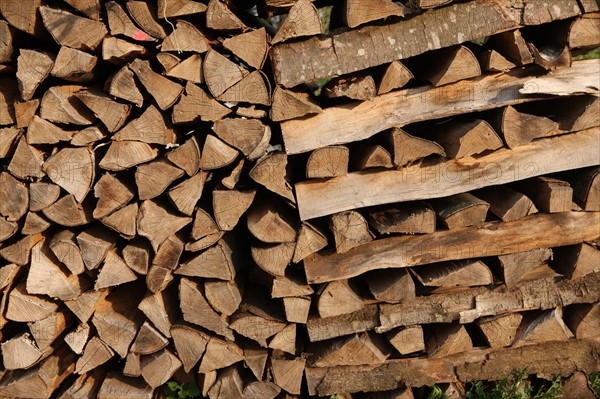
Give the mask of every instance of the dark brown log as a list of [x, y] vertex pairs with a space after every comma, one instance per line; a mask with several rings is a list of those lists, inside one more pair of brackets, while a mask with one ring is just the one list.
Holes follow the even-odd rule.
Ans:
[[533, 43], [528, 43], [530, 50], [534, 57], [534, 63], [549, 71], [561, 68], [570, 67], [572, 62], [571, 54], [567, 46], [548, 46], [537, 48]]
[[322, 28], [321, 23], [317, 9], [314, 6], [309, 0], [297, 0], [291, 8], [287, 16], [280, 25], [275, 35], [271, 41], [272, 44], [274, 44], [298, 37], [317, 35], [322, 33]]
[[571, 377], [566, 380], [563, 386], [564, 391], [572, 394], [576, 397], [583, 399], [594, 399], [595, 394], [589, 386], [587, 376], [582, 372], [575, 372]]

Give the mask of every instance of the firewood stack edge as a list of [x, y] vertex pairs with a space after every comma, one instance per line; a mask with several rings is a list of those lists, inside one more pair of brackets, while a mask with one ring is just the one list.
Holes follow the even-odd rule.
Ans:
[[259, 399], [339, 396], [343, 398], [413, 398], [413, 389], [438, 383], [449, 397], [461, 397], [469, 381], [502, 379], [517, 369], [545, 378], [561, 375], [574, 386], [580, 375], [600, 368], [600, 61], [579, 56], [600, 46], [600, 10], [596, 0], [467, 0], [345, 0], [206, 0], [0, 0], [0, 398], [161, 398], [161, 387], [170, 380], [197, 383], [205, 397]]

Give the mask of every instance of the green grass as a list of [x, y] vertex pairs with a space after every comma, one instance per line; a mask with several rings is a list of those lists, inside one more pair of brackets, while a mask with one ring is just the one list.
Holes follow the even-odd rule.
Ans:
[[596, 371], [597, 372], [592, 372], [588, 377], [590, 387], [597, 397], [600, 398], [600, 372]]
[[200, 388], [196, 384], [192, 383], [183, 383], [181, 384], [175, 381], [168, 381], [163, 387], [163, 392], [167, 399], [189, 399], [200, 398], [202, 397]]
[[600, 47], [597, 48], [592, 50], [587, 53], [573, 57], [574, 60], [596, 59], [600, 58]]

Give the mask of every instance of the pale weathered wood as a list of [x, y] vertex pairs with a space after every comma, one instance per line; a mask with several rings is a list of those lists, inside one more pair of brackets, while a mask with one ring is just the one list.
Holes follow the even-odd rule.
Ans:
[[370, 231], [367, 221], [359, 212], [353, 211], [345, 211], [343, 212], [332, 215], [330, 221], [330, 227], [333, 233], [335, 242], [335, 248], [337, 253], [344, 253], [355, 247], [357, 247], [373, 240], [374, 236]]
[[25, 369], [31, 367], [41, 359], [44, 354], [26, 332], [4, 342], [1, 344], [3, 364], [6, 370]]
[[352, 288], [346, 279], [329, 283], [325, 288], [319, 297], [317, 304], [318, 311], [321, 318], [327, 318], [351, 313], [361, 309], [365, 306], [365, 302]]
[[43, 166], [43, 170], [52, 181], [74, 196], [77, 201], [82, 203], [92, 186], [95, 176], [95, 157], [93, 152], [88, 148], [80, 147], [78, 148], [66, 148], [61, 150], [47, 159]]
[[310, 94], [303, 91], [294, 91], [285, 89], [281, 86], [277, 86], [274, 91], [270, 116], [273, 121], [281, 121], [301, 117], [308, 114], [316, 114], [322, 112], [322, 110], [310, 96]]
[[443, 146], [447, 157], [450, 158], [461, 158], [481, 153], [488, 150], [497, 150], [503, 146], [503, 142], [491, 126], [486, 121], [479, 119], [472, 119], [470, 120], [463, 120], [451, 121], [436, 126], [439, 130], [435, 137], [435, 141]]
[[37, 88], [49, 75], [54, 66], [54, 56], [45, 53], [32, 50], [22, 49], [18, 58], [17, 77], [19, 84], [19, 89], [23, 100], [30, 100], [32, 99]]
[[481, 260], [464, 260], [462, 261], [448, 262], [440, 263], [412, 269], [413, 273], [424, 286], [445, 288], [490, 285], [494, 283], [494, 279], [490, 270]]
[[169, 237], [191, 222], [193, 218], [180, 216], [171, 211], [170, 208], [161, 203], [151, 200], [147, 200], [142, 203], [138, 215], [137, 226], [138, 234], [149, 239], [155, 251]]
[[394, 16], [403, 17], [407, 10], [403, 5], [386, 0], [350, 0], [346, 2], [344, 18], [348, 27], [354, 28], [360, 25], [370, 22]]
[[194, 54], [189, 57], [171, 68], [167, 71], [167, 76], [176, 78], [196, 83], [202, 83], [202, 57], [198, 54]]
[[225, 102], [243, 102], [252, 104], [271, 105], [270, 90], [271, 92], [267, 77], [260, 71], [253, 71], [225, 91], [225, 92], [218, 96], [218, 100]]
[[286, 242], [288, 243], [253, 245], [250, 247], [252, 259], [261, 269], [274, 276], [284, 276], [287, 268], [291, 263], [294, 253], [294, 248], [295, 246], [293, 242]]
[[51, 72], [53, 76], [61, 78], [65, 80], [76, 82], [84, 82], [93, 80], [94, 76], [94, 69], [97, 63], [97, 57], [80, 50], [70, 48], [62, 45], [56, 58], [54, 66]]
[[388, 340], [401, 355], [404, 355], [425, 350], [425, 345], [423, 331], [422, 327], [418, 325], [414, 326], [409, 326], [387, 334]]
[[502, 112], [500, 116], [501, 120], [498, 126], [503, 135], [505, 141], [508, 147], [512, 149], [518, 146], [528, 143], [537, 138], [544, 136], [558, 128], [558, 124], [549, 118], [520, 112], [511, 106], [507, 106]]
[[509, 61], [518, 66], [522, 66], [527, 64], [531, 64], [534, 60], [525, 40], [518, 29], [516, 30], [508, 31], [492, 36], [490, 40], [490, 45]]
[[250, 66], [260, 70], [266, 59], [268, 48], [268, 40], [265, 28], [261, 28], [252, 31], [233, 36], [234, 37], [226, 38], [223, 42], [223, 46], [245, 62]]
[[[517, 9], [502, 3], [478, 4], [477, 8], [465, 3], [449, 6], [421, 14], [413, 18], [379, 26], [375, 26], [338, 33], [332, 37], [322, 38], [313, 38], [295, 43], [278, 45], [273, 48], [271, 55], [276, 81], [286, 87], [292, 87], [302, 83], [349, 73], [420, 54], [430, 50], [443, 48], [488, 36], [524, 25], [536, 25], [579, 15], [581, 11], [576, 1], [562, 0], [556, 6], [561, 10], [556, 13], [550, 13], [551, 4], [536, 8], [537, 3], [525, 0], [519, 0]], [[447, 27], [439, 28], [439, 21], [447, 21]], [[367, 48], [361, 47], [361, 43], [373, 41]], [[407, 40], [407, 31], [411, 39]]]
[[595, 150], [595, 144], [600, 138], [600, 129], [595, 128], [577, 133], [539, 140], [512, 150], [502, 149], [491, 154], [479, 157], [475, 163], [468, 158], [448, 161], [440, 164], [413, 166], [398, 171], [356, 172], [327, 181], [315, 181], [296, 183], [295, 190], [301, 219], [304, 220], [354, 208], [394, 202], [440, 197], [467, 191], [483, 187], [515, 181], [535, 176], [600, 164], [600, 155]]
[[[308, 283], [324, 282], [352, 277], [370, 270], [393, 267], [402, 267], [448, 260], [456, 260], [481, 256], [490, 256], [551, 247], [568, 245], [598, 238], [598, 232], [593, 230], [600, 219], [600, 213], [590, 213], [565, 212], [554, 214], [538, 214], [510, 222], [490, 222], [478, 227], [467, 228], [455, 231], [442, 231], [423, 236], [403, 237], [393, 237], [374, 241], [344, 254], [316, 254], [303, 260]], [[524, 236], [518, 232], [527, 225], [528, 234]], [[466, 246], [469, 250], [463, 251]], [[444, 251], [438, 251], [443, 247]]]
[[159, 352], [154, 354], [142, 357], [141, 362], [142, 376], [147, 383], [154, 389], [159, 387], [167, 382], [182, 365], [181, 361], [168, 349], [164, 349]]
[[346, 175], [348, 171], [349, 155], [349, 149], [344, 146], [329, 146], [313, 151], [308, 160], [306, 166], [306, 178], [327, 178]]
[[[335, 106], [328, 108], [321, 113], [306, 119], [286, 121], [282, 123], [282, 133], [288, 154], [294, 154], [308, 151], [329, 145], [341, 144], [366, 139], [379, 132], [390, 128], [428, 119], [441, 118], [478, 110], [485, 110], [533, 100], [532, 94], [538, 95], [541, 90], [555, 94], [563, 93], [586, 92], [587, 83], [595, 77], [599, 61], [595, 60], [573, 62], [572, 68], [565, 68], [555, 71], [551, 77], [547, 75], [532, 79], [527, 70], [518, 70], [499, 76], [483, 76], [471, 80], [458, 82], [442, 88], [427, 89], [422, 87], [397, 91], [376, 97], [372, 101], [353, 104], [355, 106]], [[447, 107], [447, 101], [452, 101], [453, 107]], [[498, 98], [491, 103], [488, 98]]]
[[112, 374], [105, 378], [98, 392], [98, 399], [116, 399], [125, 397], [139, 399], [151, 399], [153, 395], [153, 389], [141, 379], [136, 379], [122, 376], [118, 374]]

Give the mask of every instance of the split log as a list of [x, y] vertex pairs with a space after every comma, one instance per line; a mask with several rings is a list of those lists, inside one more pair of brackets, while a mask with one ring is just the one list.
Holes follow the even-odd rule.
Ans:
[[135, 179], [138, 191], [138, 195], [140, 200], [152, 199], [163, 193], [172, 183], [183, 175], [184, 171], [171, 164], [168, 160], [162, 158], [155, 161], [138, 166], [135, 175]]
[[215, 220], [220, 230], [230, 231], [237, 225], [242, 215], [249, 209], [253, 202], [256, 194], [256, 190], [248, 190], [244, 191], [234, 190], [223, 190], [217, 189], [212, 192], [213, 198], [212, 203], [214, 212]]
[[21, 49], [20, 54], [17, 60], [18, 64], [16, 77], [19, 83], [19, 90], [23, 100], [32, 100], [36, 90], [39, 86], [49, 75], [54, 66], [54, 57], [42, 52], [31, 50]]
[[42, 210], [43, 214], [52, 221], [60, 225], [71, 227], [83, 225], [90, 223], [93, 220], [88, 208], [84, 208], [82, 204], [78, 203], [73, 195], [70, 194], [63, 197], [48, 207]]
[[171, 201], [180, 212], [189, 216], [193, 214], [196, 204], [200, 199], [207, 176], [209, 172], [201, 171], [201, 172], [170, 189], [167, 195]]
[[308, 319], [311, 301], [309, 297], [287, 297], [283, 299], [283, 303], [285, 311], [286, 319], [288, 322], [295, 323], [306, 324]]
[[18, 98], [19, 92], [18, 86], [14, 79], [0, 79], [0, 126], [5, 125], [13, 125], [16, 121], [14, 105], [15, 100]]
[[330, 221], [330, 227], [333, 233], [335, 242], [335, 248], [337, 253], [344, 253], [355, 247], [357, 247], [373, 240], [374, 236], [369, 230], [367, 221], [359, 212], [353, 211], [346, 211], [332, 215]]
[[156, 251], [160, 245], [169, 237], [173, 235], [192, 221], [192, 218], [179, 216], [173, 213], [161, 203], [151, 200], [147, 200], [142, 203], [138, 214], [137, 227], [139, 235], [148, 238], [151, 243], [154, 250]]
[[396, 59], [387, 66], [379, 83], [377, 95], [381, 95], [387, 93], [395, 89], [401, 88], [407, 84], [414, 76], [410, 70], [403, 64]]
[[223, 46], [249, 65], [250, 66], [256, 69], [261, 69], [266, 59], [268, 48], [268, 40], [265, 28], [261, 28], [252, 31], [233, 36], [234, 37], [226, 38], [223, 42]]
[[265, 381], [255, 381], [245, 386], [243, 392], [243, 397], [249, 399], [273, 399], [281, 392], [281, 388], [271, 382]]
[[547, 264], [553, 253], [551, 249], [545, 248], [497, 256], [500, 264], [500, 269], [502, 272], [503, 279], [507, 287], [513, 287], [519, 283], [525, 281], [556, 276], [556, 274]]
[[[21, 129], [28, 126], [36, 113], [40, 102], [38, 98], [33, 100], [14, 103], [15, 116], [17, 124], [17, 128]], [[1, 150], [0, 154], [2, 154]]]
[[363, 145], [355, 151], [354, 150], [351, 165], [352, 169], [357, 170], [363, 170], [371, 168], [384, 168], [389, 169], [394, 166], [392, 157], [388, 151], [383, 147], [379, 145]]
[[11, 339], [6, 341], [1, 344], [3, 364], [6, 370], [26, 369], [36, 364], [41, 359], [44, 354], [26, 332]]
[[258, 345], [254, 344], [252, 345], [246, 345], [243, 350], [244, 364], [251, 370], [254, 375], [258, 380], [262, 380], [265, 368], [269, 353], [267, 349], [260, 348]]
[[232, 341], [223, 340], [212, 335], [209, 340], [199, 368], [199, 373], [204, 373], [215, 370], [224, 368], [243, 360], [243, 351]]
[[9, 172], [2, 172], [0, 175], [0, 215], [4, 216], [8, 222], [15, 222], [20, 220], [25, 214], [29, 205], [29, 192], [25, 184], [16, 179]]
[[225, 91], [225, 92], [218, 96], [219, 101], [232, 102], [243, 102], [252, 104], [271, 105], [270, 87], [267, 79], [261, 71], [255, 71], [250, 73]]
[[186, 244], [186, 250], [194, 252], [205, 249], [213, 245], [224, 236], [225, 231], [221, 231], [212, 216], [202, 209], [198, 208], [195, 215], [194, 222], [192, 227], [191, 238], [198, 241]]
[[523, 317], [520, 313], [511, 313], [509, 314], [478, 319], [477, 324], [485, 336], [487, 341], [491, 348], [498, 348], [510, 346], [514, 340], [518, 329]]
[[206, 281], [204, 285], [206, 298], [212, 307], [220, 313], [230, 317], [237, 310], [242, 300], [242, 292], [237, 281]]
[[479, 119], [452, 121], [436, 126], [442, 132], [435, 137], [437, 143], [441, 144], [448, 158], [460, 158], [482, 153], [488, 150], [497, 150], [503, 146], [503, 142], [490, 125], [486, 121]]
[[350, 28], [354, 28], [360, 25], [370, 22], [394, 16], [403, 17], [408, 10], [401, 4], [385, 0], [370, 0], [366, 2], [359, 0], [351, 0], [346, 3], [344, 18], [346, 23]]
[[[407, 359], [389, 360], [379, 366], [344, 366], [324, 368], [306, 368], [306, 373], [309, 395], [326, 396], [342, 391], [355, 392], [396, 389], [399, 384], [404, 383], [410, 386], [421, 386], [444, 382], [467, 382], [477, 380], [497, 380], [506, 377], [506, 370], [527, 368], [529, 372], [536, 374], [553, 374], [568, 375], [579, 369], [593, 369], [595, 362], [594, 356], [590, 356], [589, 352], [599, 345], [595, 342], [587, 340], [573, 340], [564, 342], [549, 342], [527, 347], [485, 350], [480, 349], [461, 354], [439, 359]], [[431, 370], [436, 370], [434, 375]]]
[[27, 130], [27, 139], [28, 143], [33, 145], [40, 144], [55, 144], [61, 141], [67, 141], [71, 140], [75, 132], [62, 129], [62, 128], [35, 115], [32, 119]]
[[10, 127], [0, 129], [0, 158], [6, 158], [9, 154], [12, 154], [17, 140], [21, 137], [22, 133], [19, 128]]
[[583, 175], [578, 181], [573, 183], [573, 194], [575, 199], [585, 211], [593, 211], [600, 210], [600, 168], [591, 168], [593, 169], [586, 170]]
[[121, 104], [112, 100], [109, 96], [107, 96], [100, 92], [92, 91], [88, 91], [84, 92], [79, 92], [76, 97], [83, 102], [103, 123], [110, 132], [114, 132], [120, 129], [124, 124], [128, 118], [131, 107], [130, 105]]
[[555, 249], [553, 266], [561, 273], [571, 279], [577, 279], [598, 271], [600, 271], [600, 250], [596, 247], [587, 243], [583, 243], [572, 246], [569, 246]]
[[139, 107], [143, 106], [144, 99], [140, 91], [134, 78], [134, 73], [127, 67], [123, 67], [108, 79], [105, 84], [105, 91], [114, 96], [130, 102]]
[[271, 296], [272, 298], [295, 297], [309, 296], [314, 293], [313, 289], [308, 285], [300, 281], [296, 277], [288, 278], [284, 276], [279, 277], [274, 279], [272, 285]]
[[121, 35], [131, 38], [138, 41], [155, 41], [156, 39], [152, 37], [145, 32], [137, 28], [136, 26], [125, 11], [120, 4], [114, 1], [109, 1], [105, 4], [108, 20], [108, 25], [110, 30], [110, 34], [114, 36]]
[[102, 55], [102, 59], [111, 63], [118, 65], [123, 65], [138, 58], [147, 58], [147, 49], [141, 45], [128, 42], [128, 41], [117, 38], [106, 36], [103, 41]]
[[432, 200], [430, 203], [436, 211], [439, 220], [450, 230], [464, 227], [477, 226], [485, 222], [488, 210], [491, 205], [469, 193], [462, 193], [451, 196]]
[[84, 374], [107, 362], [115, 354], [102, 340], [97, 337], [93, 337], [86, 345], [81, 356], [79, 358], [75, 366], [75, 373], [80, 374]]
[[97, 63], [97, 57], [77, 49], [73, 49], [63, 46], [61, 46], [51, 71], [52, 76], [58, 77], [73, 82], [85, 82], [93, 80], [94, 76], [94, 69]]
[[43, 165], [43, 170], [53, 182], [60, 186], [72, 195], [79, 203], [84, 200], [92, 186], [95, 176], [95, 157], [93, 152], [88, 148], [79, 147], [81, 148], [66, 148], [58, 152], [49, 158]]
[[349, 155], [349, 149], [344, 146], [329, 146], [313, 151], [308, 159], [306, 167], [306, 178], [327, 178], [346, 175], [348, 171]]
[[155, 389], [166, 383], [181, 366], [182, 364], [180, 360], [168, 349], [164, 349], [159, 352], [154, 354], [142, 357], [141, 362], [142, 376], [149, 386]]
[[162, 335], [162, 334], [147, 321], [145, 321], [140, 328], [137, 335], [130, 348], [131, 353], [142, 355], [146, 355], [155, 353], [161, 350], [167, 346], [170, 341]]
[[568, 35], [568, 45], [570, 49], [579, 48], [592, 48], [597, 47], [600, 43], [600, 29], [598, 26], [598, 14], [585, 14], [581, 18], [577, 19], [571, 24]]
[[65, 85], [63, 86], [53, 86], [45, 92], [42, 98], [40, 108], [40, 117], [49, 121], [68, 124], [82, 125], [86, 126], [92, 124], [95, 118], [92, 112], [80, 102], [76, 101], [76, 94], [85, 88], [83, 86], [73, 85]]
[[[12, 57], [13, 49], [13, 31], [5, 20], [0, 21], [0, 31], [2, 39], [0, 41], [0, 63], [4, 63], [10, 61]], [[2, 12], [1, 8], [0, 12]]]
[[412, 269], [413, 273], [424, 286], [429, 287], [440, 287], [440, 289], [456, 287], [484, 286], [494, 284], [492, 273], [486, 264], [479, 260], [464, 260], [466, 261], [447, 262], [439, 264], [434, 264]]
[[533, 202], [525, 195], [505, 186], [494, 186], [482, 189], [475, 192], [476, 196], [486, 202], [490, 205], [489, 211], [502, 220], [506, 222], [516, 220], [531, 214], [537, 213], [538, 210]]
[[[228, 144], [238, 149], [250, 160], [256, 160], [265, 154], [271, 135], [270, 128], [259, 121], [255, 119], [239, 119], [227, 118], [215, 122], [212, 129], [217, 135], [221, 139]], [[208, 156], [204, 151], [203, 158]]]
[[86, 18], [80, 17], [63, 10], [56, 9], [45, 6], [39, 8], [44, 25], [57, 43], [61, 45], [81, 50], [95, 50], [107, 33], [107, 29], [103, 23]]
[[82, 232], [77, 236], [77, 240], [82, 256], [82, 258], [86, 266], [90, 270], [95, 269], [102, 263], [110, 249], [114, 247], [116, 236], [106, 229], [99, 226], [93, 226]]
[[[350, 107], [346, 105], [330, 107], [319, 114], [306, 119], [285, 121], [281, 125], [286, 150], [288, 154], [302, 153], [329, 145], [341, 144], [365, 139], [387, 129], [425, 120], [447, 117], [477, 110], [484, 110], [531, 101], [533, 92], [528, 93], [526, 88], [532, 91], [535, 86], [535, 95], [539, 95], [540, 91], [564, 94], [589, 91], [585, 85], [596, 75], [598, 60], [576, 61], [571, 68], [565, 68], [555, 71], [551, 78], [546, 75], [532, 80], [528, 70], [516, 70], [504, 75], [483, 76], [467, 81], [462, 81], [443, 87], [430, 89], [424, 88], [416, 88], [397, 91], [376, 97], [370, 102], [357, 103]], [[472, 102], [476, 99], [499, 98], [494, 103], [484, 100]], [[447, 101], [452, 101], [453, 107], [446, 107]]]
[[558, 124], [549, 118], [523, 113], [518, 111], [511, 106], [507, 106], [503, 111], [500, 117], [501, 121], [498, 127], [501, 132], [508, 147], [512, 149], [519, 146], [526, 144], [537, 138], [546, 136], [558, 128]]
[[572, 333], [565, 324], [562, 318], [562, 308], [558, 308], [545, 311], [540, 314], [529, 314], [524, 317], [517, 331], [515, 339], [512, 344], [513, 347], [518, 347], [526, 345], [533, 345], [542, 342], [567, 340], [574, 337]]
[[123, 375], [129, 377], [141, 377], [141, 356], [130, 352], [127, 356], [123, 370]]
[[418, 70], [417, 76], [428, 81], [435, 87], [444, 85], [462, 80], [476, 77], [481, 75], [481, 69], [477, 59], [471, 50], [464, 46], [459, 46], [428, 53], [420, 57], [416, 62], [424, 65], [419, 68], [415, 68], [415, 72]]
[[194, 176], [198, 171], [200, 167], [200, 158], [201, 156], [200, 151], [196, 137], [192, 137], [184, 143], [167, 153], [167, 159], [186, 172], [189, 177]]
[[232, 331], [226, 322], [222, 320], [218, 314], [211, 307], [206, 300], [201, 290], [195, 282], [187, 278], [180, 279], [180, 298], [187, 298], [187, 300], [182, 301], [180, 305], [183, 315], [184, 320], [196, 324], [225, 337], [232, 340], [234, 339]]
[[185, 94], [181, 96], [181, 100], [174, 106], [173, 110], [172, 119], [174, 124], [189, 123], [199, 121], [215, 121], [220, 119], [231, 113], [230, 109], [222, 105], [212, 97], [207, 94], [203, 89], [189, 82], [188, 82], [185, 88]]
[[426, 348], [429, 358], [444, 357], [471, 350], [473, 346], [471, 339], [464, 326], [457, 324], [447, 325], [437, 326], [426, 338]]
[[245, 24], [234, 14], [227, 3], [221, 0], [210, 0], [206, 12], [206, 26], [211, 29], [227, 31], [231, 31], [246, 30], [247, 28]]
[[292, 261], [296, 264], [308, 256], [326, 247], [328, 243], [327, 238], [321, 231], [310, 224], [305, 222], [301, 226], [298, 235]]
[[318, 311], [321, 318], [328, 318], [336, 316], [349, 314], [363, 309], [365, 305], [365, 301], [352, 289], [347, 280], [342, 280], [329, 283], [325, 288], [319, 297], [317, 304]]
[[578, 305], [569, 310], [565, 318], [565, 321], [570, 329], [578, 339], [585, 338], [597, 338], [598, 325], [600, 325], [600, 305], [596, 304], [586, 305]]
[[114, 290], [107, 296], [101, 297], [95, 307], [92, 322], [95, 327], [100, 339], [109, 346], [122, 358], [126, 357], [130, 346], [136, 335], [143, 321], [143, 316], [137, 308], [140, 298], [138, 292], [132, 291], [131, 287], [123, 286]]
[[301, 391], [302, 378], [304, 374], [306, 359], [302, 358], [296, 358], [292, 360], [276, 359], [271, 359], [271, 370], [275, 384], [285, 391], [293, 395], [300, 395]]
[[[218, 97], [235, 84], [244, 78], [248, 73], [248, 71], [233, 62], [215, 50], [210, 49], [206, 54], [204, 59], [203, 72], [204, 80], [210, 92], [214, 97]], [[217, 2], [221, 0], [213, 0]]]
[[161, 113], [154, 105], [150, 105], [139, 117], [131, 121], [115, 134], [112, 137], [113, 140], [124, 141], [139, 141], [144, 143], [168, 145], [177, 140], [174, 132], [164, 119]]
[[279, 243], [296, 242], [297, 232], [295, 225], [295, 221], [289, 210], [285, 205], [278, 203], [263, 201], [256, 201], [250, 209], [247, 216], [247, 227], [252, 235], [265, 243]]
[[41, 5], [41, 0], [29, 0], [25, 2], [20, 2], [16, 0], [9, 0], [1, 3], [0, 6], [0, 11], [8, 23], [12, 26], [22, 31], [36, 35], [40, 33], [43, 29], [40, 16], [37, 11]]
[[51, 397], [65, 379], [72, 374], [75, 366], [75, 355], [65, 346], [63, 346], [33, 368], [25, 371], [17, 370], [10, 372], [4, 374], [0, 384], [0, 395], [7, 397], [18, 398], [39, 398], [39, 399]]
[[[287, 16], [280, 25], [275, 35], [271, 41], [271, 45], [294, 38], [306, 36], [318, 35], [322, 33], [322, 27], [318, 12], [312, 3], [308, 0], [297, 0], [290, 9]], [[289, 84], [285, 86], [291, 87]]]
[[532, 43], [527, 43], [534, 58], [534, 63], [549, 71], [561, 68], [570, 67], [572, 62], [571, 54], [567, 46], [546, 46], [538, 48]]
[[190, 15], [205, 12], [207, 8], [205, 4], [190, 0], [181, 0], [173, 1], [159, 0], [157, 6], [158, 10], [158, 18], [164, 19], [177, 16]]
[[490, 40], [490, 45], [510, 62], [518, 66], [522, 66], [527, 64], [531, 64], [534, 60], [525, 40], [522, 36], [520, 30], [512, 30], [492, 36]]
[[477, 56], [483, 70], [493, 72], [506, 72], [512, 69], [517, 65], [507, 60], [506, 58], [496, 51], [491, 49], [488, 49], [478, 54]]
[[566, 380], [563, 386], [564, 391], [572, 393], [576, 397], [583, 399], [594, 399], [595, 394], [589, 386], [587, 376], [582, 372], [575, 372], [571, 377]]
[[256, 182], [264, 186], [269, 190], [285, 198], [294, 203], [295, 201], [291, 186], [287, 179], [287, 155], [283, 152], [274, 152], [258, 160], [256, 164], [249, 173], [249, 176]]
[[594, 165], [600, 162], [598, 154], [593, 151], [594, 145], [600, 138], [600, 129], [591, 129], [577, 133], [539, 140], [513, 150], [502, 149], [491, 154], [479, 157], [475, 163], [467, 158], [435, 164], [409, 167], [399, 171], [356, 172], [327, 181], [312, 181], [297, 183], [295, 189], [301, 221], [358, 207], [378, 205], [385, 203], [423, 199], [450, 195], [492, 185], [496, 185], [541, 175]]
[[427, 233], [434, 233], [436, 226], [436, 219], [435, 212], [430, 206], [423, 202], [416, 202], [414, 203], [404, 203], [400, 206], [394, 205], [381, 208], [377, 208], [369, 212], [369, 219], [371, 226], [381, 234], [400, 233], [414, 234]]
[[5, 316], [7, 320], [18, 322], [33, 322], [45, 319], [54, 313], [58, 310], [58, 302], [36, 295], [30, 295], [26, 290], [25, 282], [23, 281], [12, 289], [8, 297], [8, 303]]
[[185, 51], [190, 52], [203, 53], [209, 50], [210, 47], [208, 41], [202, 33], [192, 24], [184, 20], [177, 20], [176, 27], [171, 34], [164, 39], [161, 45], [161, 51], [176, 51], [180, 53]]
[[425, 345], [423, 331], [421, 326], [417, 325], [402, 328], [395, 332], [388, 333], [387, 337], [389, 341], [400, 354], [404, 355], [416, 352], [420, 352], [425, 350]]
[[409, 165], [414, 162], [431, 155], [436, 155], [445, 156], [444, 149], [438, 143], [411, 135], [399, 128], [394, 128], [386, 135], [386, 140], [393, 156], [394, 164], [398, 167]]
[[[529, 0], [519, 0], [519, 12], [514, 12], [506, 5], [488, 4], [475, 7], [468, 3], [457, 4], [427, 12], [410, 19], [400, 21], [382, 26], [374, 26], [340, 33], [325, 39], [313, 38], [295, 43], [278, 45], [272, 49], [271, 58], [277, 83], [287, 87], [292, 87], [303, 83], [362, 70], [385, 63], [421, 54], [427, 51], [447, 47], [523, 26], [536, 25], [579, 15], [581, 11], [577, 3], [569, 0], [561, 0], [561, 4], [556, 4], [561, 10], [557, 13], [550, 13], [533, 6]], [[447, 28], [440, 32], [439, 27], [439, 20], [450, 21]], [[362, 42], [373, 40], [373, 44], [368, 51], [360, 46]], [[414, 39], [407, 41], [405, 34], [413, 29]], [[319, 30], [310, 34], [319, 34]], [[463, 21], [470, 21], [467, 26]]]
[[323, 87], [322, 92], [327, 98], [335, 98], [344, 97], [357, 100], [372, 100], [377, 93], [377, 90], [375, 82], [372, 76], [367, 74], [359, 74], [361, 75], [350, 76], [346, 78], [336, 78], [332, 80]]
[[387, 350], [381, 337], [367, 333], [361, 333], [348, 338], [339, 340], [334, 342], [323, 351], [316, 354], [309, 360], [310, 367], [325, 367], [349, 365], [373, 365], [383, 363], [389, 355], [389, 350]]
[[194, 54], [173, 67], [169, 69], [166, 75], [172, 77], [196, 83], [202, 83], [202, 60], [199, 54]]
[[274, 276], [285, 276], [286, 269], [290, 264], [294, 255], [295, 247], [294, 242], [288, 242], [288, 243], [253, 245], [250, 247], [252, 259], [261, 269]]
[[220, 139], [213, 135], [207, 135], [202, 152], [202, 157], [200, 163], [201, 170], [212, 170], [224, 167], [234, 162], [240, 153], [234, 148], [230, 146]]
[[300, 91], [287, 90], [279, 86], [277, 86], [274, 91], [270, 116], [273, 121], [280, 121], [297, 118], [310, 114], [317, 114], [323, 111], [310, 96], [310, 94]]
[[[598, 238], [593, 226], [597, 225], [600, 214], [567, 212], [555, 214], [536, 214], [511, 222], [489, 222], [481, 226], [456, 230], [441, 231], [422, 236], [394, 237], [377, 240], [343, 254], [316, 254], [303, 260], [308, 283], [316, 283], [348, 278], [358, 275], [367, 271], [381, 268], [402, 267], [442, 261], [464, 259], [505, 254], [558, 246], [568, 245]], [[528, 226], [528, 234], [525, 238], [517, 232], [524, 226]], [[437, 250], [444, 247], [442, 252]]]
[[[144, 87], [155, 100], [161, 110], [165, 110], [173, 106], [183, 91], [183, 86], [180, 85], [172, 81], [153, 71], [147, 61], [136, 59], [129, 65], [130, 69], [134, 72]], [[140, 3], [142, 2], [132, 1], [127, 4]]]
[[171, 326], [171, 333], [178, 356], [182, 362], [185, 372], [189, 372], [198, 362], [204, 353], [210, 337], [203, 332], [189, 325], [181, 324]]
[[184, 242], [177, 234], [173, 234], [166, 239], [159, 247], [154, 258], [146, 276], [146, 285], [149, 291], [154, 293], [159, 292], [165, 289], [173, 279], [172, 271], [178, 266], [181, 255], [184, 249]]
[[415, 284], [410, 274], [405, 270], [394, 270], [390, 271], [375, 271], [367, 275], [367, 282], [370, 292], [376, 300], [391, 303], [395, 303], [410, 299], [415, 297]]
[[103, 264], [94, 286], [94, 290], [117, 286], [137, 279], [137, 275], [129, 268], [125, 262], [114, 250], [109, 250], [103, 262]]
[[549, 177], [536, 177], [516, 183], [515, 187], [520, 191], [524, 193], [535, 203], [536, 207], [542, 211], [549, 213], [562, 212], [570, 211], [572, 206], [573, 190], [567, 182]]
[[179, 317], [179, 313], [176, 309], [177, 305], [177, 296], [176, 287], [173, 286], [156, 293], [148, 293], [141, 301], [137, 307], [143, 312], [147, 319], [151, 321], [154, 326], [166, 337], [171, 338], [171, 328], [175, 321]]
[[126, 205], [133, 197], [134, 193], [129, 187], [116, 177], [109, 173], [105, 173], [97, 182], [94, 188], [94, 195], [98, 200], [92, 216], [96, 219], [101, 219], [107, 216]]
[[122, 249], [123, 258], [129, 268], [139, 274], [145, 275], [147, 273], [150, 260], [150, 246], [144, 242], [140, 240], [133, 240], [127, 245]]
[[241, 335], [256, 341], [262, 347], [268, 347], [267, 340], [271, 337], [282, 331], [287, 325], [285, 322], [276, 319], [263, 317], [250, 313], [246, 312], [242, 311], [237, 313], [232, 317], [231, 328]]
[[87, 323], [83, 323], [78, 325], [76, 329], [71, 331], [65, 335], [64, 340], [75, 353], [81, 355], [86, 344], [89, 338], [90, 331], [90, 327]]
[[126, 5], [132, 19], [149, 35], [155, 38], [161, 39], [165, 39], [167, 35], [164, 28], [157, 20], [157, 14], [155, 9], [148, 3], [141, 1], [129, 1]]
[[115, 399], [125, 397], [140, 399], [151, 399], [154, 391], [150, 386], [140, 379], [125, 377], [118, 374], [110, 375], [105, 378], [98, 392], [98, 399]]
[[96, 291], [90, 290], [83, 293], [75, 299], [70, 301], [65, 301], [65, 304], [70, 311], [73, 312], [82, 323], [87, 323], [94, 312], [97, 304], [105, 299], [108, 294], [108, 290], [104, 290]]

